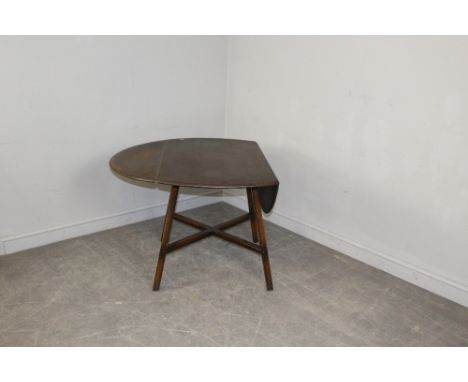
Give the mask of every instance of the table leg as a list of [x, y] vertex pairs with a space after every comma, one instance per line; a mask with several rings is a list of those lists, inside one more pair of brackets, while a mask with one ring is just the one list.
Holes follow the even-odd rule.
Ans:
[[267, 290], [273, 290], [273, 286], [270, 266], [265, 232], [261, 206], [260, 203], [260, 199], [258, 189], [254, 188], [252, 191], [253, 204], [256, 224], [258, 235], [259, 243], [262, 249], [262, 259]]
[[254, 204], [253, 197], [252, 188], [247, 188], [246, 190], [248, 203], [250, 219], [252, 235], [252, 239], [254, 243], [257, 243], [258, 241], [257, 229], [257, 225], [255, 217]]
[[161, 280], [164, 266], [165, 259], [167, 251], [167, 246], [169, 242], [171, 229], [176, 206], [177, 199], [179, 190], [179, 186], [172, 186], [171, 189], [165, 218], [164, 222], [162, 235], [161, 240], [161, 245], [157, 265], [154, 280], [153, 286], [153, 290], [159, 290]]

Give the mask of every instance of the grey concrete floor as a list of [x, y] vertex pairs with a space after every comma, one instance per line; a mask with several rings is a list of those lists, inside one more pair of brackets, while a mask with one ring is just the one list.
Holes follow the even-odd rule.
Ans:
[[[468, 346], [468, 309], [267, 222], [267, 232], [275, 291], [265, 291], [261, 259], [254, 253], [217, 238], [211, 237], [168, 255], [160, 292], [153, 292], [151, 288], [163, 218], [159, 218], [6, 256], [0, 257], [0, 345], [6, 346]], [[223, 202], [183, 213], [211, 224], [221, 222], [239, 214], [239, 210]], [[172, 239], [179, 238], [195, 230], [175, 221]], [[247, 238], [250, 234], [249, 222], [229, 230]]]

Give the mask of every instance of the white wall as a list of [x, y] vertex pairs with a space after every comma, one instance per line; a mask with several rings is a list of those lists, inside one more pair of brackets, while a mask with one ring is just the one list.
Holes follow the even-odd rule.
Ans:
[[277, 204], [270, 219], [298, 232], [468, 306], [468, 37], [235, 37], [229, 39], [226, 137], [258, 140], [281, 182]]
[[218, 137], [223, 135], [225, 99], [226, 37], [0, 37], [0, 252], [10, 252], [149, 217], [163, 212], [167, 197], [167, 192], [136, 187], [118, 179], [109, 171], [108, 160], [116, 152], [130, 145], [168, 138], [197, 136]]

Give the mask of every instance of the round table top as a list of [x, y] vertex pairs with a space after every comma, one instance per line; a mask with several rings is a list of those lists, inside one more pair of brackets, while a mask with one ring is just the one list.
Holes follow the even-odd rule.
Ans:
[[272, 207], [275, 200], [279, 182], [257, 143], [252, 141], [210, 138], [187, 138], [183, 139], [174, 139], [152, 142], [131, 147], [117, 153], [110, 159], [110, 166], [113, 171], [121, 176], [132, 180], [176, 186], [219, 189], [230, 188], [259, 188], [262, 207], [267, 213]]

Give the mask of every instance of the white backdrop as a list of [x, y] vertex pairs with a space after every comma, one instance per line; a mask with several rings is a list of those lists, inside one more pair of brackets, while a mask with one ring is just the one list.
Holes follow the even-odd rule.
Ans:
[[168, 193], [133, 186], [118, 179], [109, 170], [108, 161], [114, 153], [130, 145], [167, 138], [193, 136], [219, 137], [223, 135], [225, 99], [226, 37], [86, 37], [0, 37], [0, 238], [3, 242], [3, 252], [9, 252], [149, 217], [163, 212]]
[[418, 284], [468, 304], [468, 37], [232, 37], [230, 41], [229, 56], [226, 137], [258, 140], [281, 181], [279, 196], [271, 219], [285, 226]]

